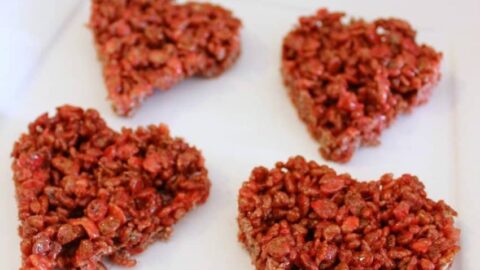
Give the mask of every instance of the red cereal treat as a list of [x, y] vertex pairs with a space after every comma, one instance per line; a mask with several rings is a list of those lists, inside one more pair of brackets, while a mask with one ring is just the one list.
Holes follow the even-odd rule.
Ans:
[[397, 179], [389, 174], [382, 176], [379, 181], [359, 182], [347, 174], [338, 174], [331, 168], [319, 165], [313, 161], [307, 162], [303, 157], [295, 157], [285, 163], [279, 162], [270, 170], [264, 167], [255, 167], [249, 180], [243, 184], [238, 197], [239, 211], [238, 222], [240, 230], [239, 238], [250, 254], [257, 270], [361, 270], [398, 269], [439, 270], [448, 268], [459, 250], [458, 244], [460, 231], [454, 225], [455, 211], [442, 201], [436, 202], [428, 199], [423, 184], [413, 175], [404, 175]]
[[205, 202], [209, 194], [210, 183], [201, 153], [180, 139], [171, 137], [166, 125], [152, 126], [135, 130], [124, 128], [120, 133], [110, 129], [95, 110], [84, 110], [70, 106], [59, 107], [55, 116], [42, 115], [29, 125], [29, 132], [22, 135], [16, 143], [12, 154], [14, 161], [12, 165], [21, 224], [19, 230], [23, 259], [22, 270], [57, 270], [76, 269], [89, 270], [106, 269], [100, 260], [107, 255], [113, 263], [125, 266], [133, 266], [136, 262], [129, 256], [141, 252], [153, 241], [168, 238], [172, 232], [172, 227], [176, 222], [197, 205]]
[[292, 101], [296, 108], [300, 117], [306, 124], [311, 134], [321, 145], [320, 152], [325, 159], [340, 162], [346, 162], [350, 160], [355, 150], [361, 145], [378, 145], [381, 132], [391, 124], [399, 114], [411, 111], [412, 108], [427, 101], [433, 88], [440, 79], [440, 66], [442, 54], [426, 45], [420, 45], [415, 42], [416, 33], [406, 21], [398, 19], [378, 19], [370, 23], [360, 19], [353, 19], [343, 24], [344, 13], [331, 13], [325, 9], [321, 9], [313, 16], [300, 18], [299, 25], [285, 37], [283, 45], [282, 64], [282, 73]]
[[146, 97], [152, 95], [155, 90], [167, 90], [186, 78], [194, 76], [211, 77], [217, 76], [234, 64], [240, 53], [240, 32], [241, 24], [240, 20], [234, 17], [231, 12], [219, 6], [206, 3], [194, 3], [178, 4], [168, 0], [92, 0], [90, 27], [93, 31], [98, 54], [103, 66], [103, 72], [109, 98], [113, 105], [114, 110], [120, 115], [129, 115], [138, 107]]

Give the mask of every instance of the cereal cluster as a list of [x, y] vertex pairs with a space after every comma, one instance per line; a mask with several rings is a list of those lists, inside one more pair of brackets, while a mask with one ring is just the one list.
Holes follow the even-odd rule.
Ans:
[[172, 226], [196, 205], [204, 203], [209, 195], [210, 184], [201, 154], [198, 150], [188, 145], [181, 139], [171, 137], [166, 126], [151, 126], [134, 130], [125, 128], [120, 133], [110, 129], [95, 110], [84, 110], [70, 106], [59, 107], [55, 116], [42, 115], [29, 126], [29, 133], [23, 134], [16, 144], [12, 154], [14, 161], [12, 165], [19, 209], [21, 246], [23, 257], [23, 270], [74, 269], [90, 270], [105, 269], [100, 260], [107, 255], [114, 263], [125, 266], [132, 266], [136, 262], [129, 257], [144, 250], [149, 244], [158, 239], [167, 239], [172, 232]]
[[99, 57], [103, 64], [103, 72], [108, 92], [108, 96], [112, 103], [115, 111], [121, 115], [129, 115], [139, 106], [146, 97], [152, 95], [155, 90], [167, 90], [186, 78], [194, 76], [212, 77], [219, 75], [233, 64], [240, 54], [240, 32], [241, 22], [233, 16], [231, 12], [219, 6], [211, 4], [190, 2], [185, 4], [178, 4], [168, 0], [92, 0], [92, 8], [90, 26], [93, 32]]
[[321, 166], [312, 161], [308, 162], [303, 157], [295, 157], [284, 163], [278, 162], [274, 169], [259, 167], [254, 169], [248, 181], [244, 183], [239, 193], [238, 203], [239, 213], [240, 240], [245, 246], [258, 270], [319, 270], [323, 269], [340, 270], [412, 269], [425, 270], [439, 270], [449, 266], [459, 249], [459, 230], [453, 226], [456, 212], [442, 201], [435, 202], [427, 198], [423, 184], [414, 176], [404, 175], [397, 179], [387, 174], [377, 181], [359, 182], [353, 179], [347, 174], [338, 174], [332, 169], [326, 166]]
[[350, 160], [356, 148], [360, 145], [378, 145], [381, 132], [392, 123], [399, 114], [410, 111], [414, 107], [427, 101], [433, 88], [440, 78], [440, 63], [443, 56], [427, 45], [418, 45], [415, 40], [416, 33], [407, 22], [399, 19], [378, 19], [372, 22], [366, 22], [362, 20], [353, 20], [343, 24], [344, 13], [332, 13], [322, 8], [313, 16], [301, 18], [297, 27], [286, 36], [283, 46], [282, 69], [284, 80], [289, 90], [289, 94], [302, 120], [306, 123], [311, 134], [321, 145], [320, 151], [324, 158], [339, 162], [346, 162]]

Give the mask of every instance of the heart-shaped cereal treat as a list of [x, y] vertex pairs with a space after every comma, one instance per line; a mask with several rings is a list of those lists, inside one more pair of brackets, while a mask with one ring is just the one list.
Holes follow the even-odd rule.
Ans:
[[455, 211], [442, 201], [436, 202], [427, 197], [422, 183], [414, 176], [404, 175], [397, 179], [388, 174], [381, 177], [378, 181], [358, 182], [347, 174], [338, 174], [331, 168], [319, 165], [313, 161], [307, 162], [303, 157], [295, 157], [285, 163], [279, 162], [270, 170], [264, 167], [255, 168], [248, 181], [244, 183], [239, 193], [239, 214], [240, 240], [249, 252], [257, 270], [387, 270], [403, 270], [407, 269], [428, 270], [447, 269], [451, 264], [455, 255], [459, 250], [459, 231], [454, 225]]
[[121, 115], [129, 115], [141, 104], [145, 97], [152, 95], [155, 90], [167, 90], [184, 79], [194, 76], [210, 77], [217, 76], [233, 65], [240, 53], [240, 32], [241, 24], [240, 20], [234, 17], [231, 12], [219, 6], [211, 4], [190, 2], [185, 4], [178, 4], [168, 0], [92, 0], [90, 27], [93, 31], [98, 54], [103, 64], [103, 72], [109, 97], [116, 112]]
[[342, 23], [343, 13], [332, 13], [322, 8], [313, 16], [300, 18], [299, 25], [284, 38], [282, 61], [282, 73], [291, 98], [301, 119], [306, 123], [311, 134], [321, 145], [320, 151], [325, 159], [340, 162], [348, 162], [359, 145], [378, 145], [381, 131], [389, 126], [399, 114], [411, 111], [412, 108], [427, 101], [433, 88], [440, 78], [440, 66], [442, 55], [427, 45], [420, 45], [415, 42], [416, 33], [407, 22], [399, 19], [378, 19], [372, 22], [354, 19], [346, 23]]
[[13, 170], [21, 224], [19, 229], [23, 262], [21, 270], [57, 270], [76, 269], [89, 270], [106, 269], [100, 260], [106, 256], [118, 265], [131, 266], [136, 262], [129, 257], [144, 250], [149, 244], [158, 239], [167, 239], [172, 231], [172, 226], [183, 216], [197, 205], [205, 202], [209, 194], [210, 183], [201, 153], [180, 139], [171, 137], [166, 126], [151, 126], [134, 130], [125, 128], [120, 133], [110, 129], [95, 110], [84, 110], [70, 106], [59, 107], [55, 116], [42, 115], [29, 126], [29, 132], [21, 136], [13, 150]]

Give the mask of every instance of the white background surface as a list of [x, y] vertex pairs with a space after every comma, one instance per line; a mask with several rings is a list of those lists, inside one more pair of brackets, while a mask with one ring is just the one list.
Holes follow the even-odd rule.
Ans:
[[133, 118], [120, 118], [114, 115], [108, 103], [90, 32], [85, 27], [89, 14], [89, 0], [27, 0], [11, 1], [1, 0], [0, 25], [0, 269], [18, 269], [20, 263], [19, 240], [16, 232], [17, 220], [9, 153], [15, 140], [39, 114], [66, 103], [98, 109], [113, 128], [163, 122], [169, 125], [173, 134], [182, 137], [203, 150], [213, 185], [208, 203], [190, 214], [177, 225], [172, 239], [167, 243], [156, 243], [139, 257], [136, 269], [209, 270], [237, 270], [253, 269], [247, 254], [237, 242], [236, 207], [237, 190], [255, 165], [273, 166], [274, 162], [298, 154], [324, 163], [317, 151], [318, 145], [310, 138], [288, 99], [279, 74], [280, 49], [282, 38], [294, 25], [298, 16], [311, 14], [321, 6], [370, 19], [377, 17], [396, 16], [409, 20], [419, 32], [419, 38], [444, 52], [443, 78], [428, 104], [418, 109], [410, 117], [402, 117], [382, 136], [382, 146], [358, 150], [351, 162], [345, 165], [329, 164], [340, 171], [347, 172], [360, 179], [375, 179], [385, 172], [416, 174], [423, 180], [431, 197], [445, 200], [460, 212], [458, 223], [462, 230], [462, 250], [457, 258], [454, 269], [478, 270], [480, 210], [480, 168], [478, 156], [480, 152], [480, 81], [480, 53], [480, 1], [354, 1], [270, 0], [215, 0], [233, 10], [243, 21], [243, 53], [238, 63], [220, 78], [213, 80], [190, 79], [167, 93], [158, 93], [147, 101]]

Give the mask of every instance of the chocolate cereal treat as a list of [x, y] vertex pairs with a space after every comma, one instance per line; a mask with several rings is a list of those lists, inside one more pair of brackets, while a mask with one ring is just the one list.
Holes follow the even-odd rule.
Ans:
[[138, 107], [146, 97], [152, 95], [155, 90], [167, 90], [185, 79], [193, 76], [212, 77], [219, 75], [235, 63], [240, 53], [240, 32], [241, 24], [240, 20], [234, 17], [231, 12], [219, 6], [211, 4], [190, 2], [185, 4], [178, 4], [173, 1], [165, 0], [132, 0], [126, 1], [92, 0], [90, 27], [93, 31], [98, 54], [103, 66], [103, 73], [109, 97], [113, 105], [114, 110], [120, 115], [129, 115]]
[[273, 169], [258, 167], [254, 169], [248, 181], [243, 184], [238, 197], [238, 222], [240, 230], [239, 238], [249, 252], [257, 270], [362, 270], [399, 269], [437, 270], [449, 268], [459, 248], [459, 230], [453, 225], [456, 212], [443, 201], [436, 202], [428, 198], [423, 185], [417, 177], [407, 174], [395, 179], [392, 175], [386, 174], [376, 181], [359, 182], [347, 174], [337, 174], [334, 170], [297, 156], [284, 163], [279, 161]]
[[350, 160], [355, 150], [361, 145], [377, 145], [381, 134], [400, 114], [410, 112], [414, 107], [427, 102], [433, 88], [440, 79], [440, 66], [442, 55], [427, 45], [421, 45], [416, 42], [416, 32], [406, 21], [399, 19], [379, 19], [369, 22], [359, 19], [353, 19], [344, 23], [344, 13], [333, 13], [321, 8], [315, 15], [300, 18], [299, 23], [284, 39], [282, 61], [282, 73], [292, 101], [300, 117], [306, 124], [311, 134], [321, 144], [320, 151], [325, 159], [340, 162], [346, 162]]
[[136, 263], [130, 256], [141, 252], [153, 241], [167, 239], [172, 232], [172, 226], [195, 206], [205, 202], [209, 194], [210, 184], [202, 155], [197, 149], [188, 145], [181, 139], [171, 137], [167, 127], [163, 125], [132, 129], [124, 128], [120, 133], [110, 129], [96, 110], [85, 110], [70, 106], [64, 106], [57, 109], [57, 114], [50, 117], [45, 113], [29, 125], [28, 133], [22, 135], [14, 145], [12, 166], [21, 224], [19, 230], [23, 262], [21, 270], [61, 270], [74, 269], [89, 270], [106, 269], [101, 260], [108, 256], [113, 263], [124, 266], [132, 266]]

